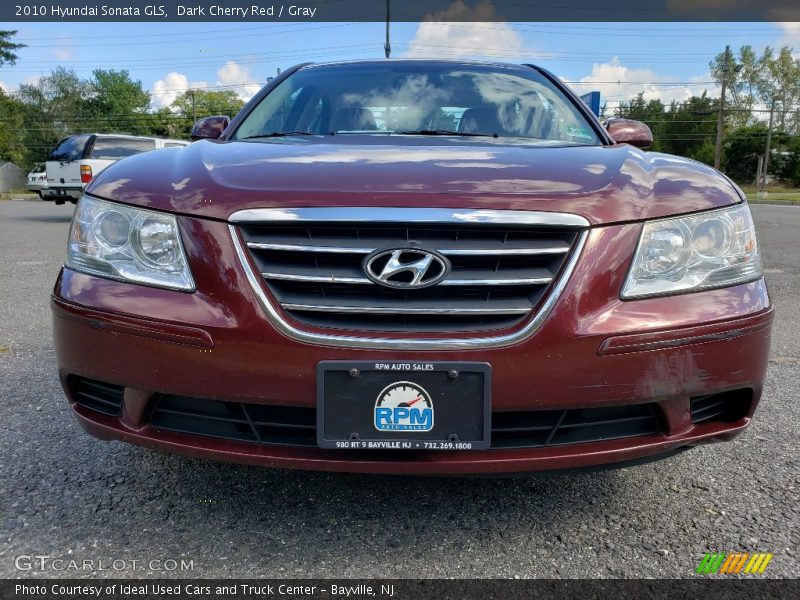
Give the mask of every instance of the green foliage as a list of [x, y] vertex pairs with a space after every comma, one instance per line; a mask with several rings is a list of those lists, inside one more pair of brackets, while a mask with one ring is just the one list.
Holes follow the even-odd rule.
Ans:
[[6, 95], [0, 89], [0, 161], [11, 161], [17, 164], [25, 163], [26, 153], [23, 136], [19, 134], [23, 130], [25, 106], [17, 100]]
[[759, 106], [768, 106], [776, 99], [775, 126], [777, 131], [800, 134], [800, 114], [797, 110], [800, 106], [800, 56], [795, 55], [792, 48], [785, 46], [776, 52], [773, 48], [767, 46], [759, 57], [750, 45], [741, 46], [737, 57], [732, 51], [727, 57], [724, 52], [717, 55], [709, 64], [712, 77], [720, 86], [724, 79], [727, 85], [726, 103], [731, 107], [726, 120], [735, 129], [756, 123], [760, 120], [760, 114], [753, 111]]
[[793, 138], [788, 145], [787, 149], [790, 154], [790, 158], [786, 163], [786, 168], [782, 176], [793, 185], [796, 187], [800, 187], [800, 138]]
[[[742, 128], [732, 133], [727, 137], [724, 156], [723, 170], [734, 180], [741, 183], [751, 183], [755, 181], [759, 156], [764, 155], [767, 132], [767, 125], [760, 123], [755, 125]], [[781, 177], [788, 161], [783, 158], [781, 147], [791, 139], [784, 134], [774, 133], [772, 139], [771, 165], [769, 169], [771, 175]]]
[[156, 121], [155, 126], [160, 135], [182, 138], [187, 138], [195, 121], [207, 116], [220, 115], [234, 116], [240, 111], [244, 104], [235, 91], [229, 90], [188, 90], [171, 104], [171, 110], [163, 108], [157, 113], [162, 118]]
[[16, 43], [11, 41], [12, 36], [16, 35], [17, 31], [15, 30], [0, 30], [0, 67], [4, 64], [15, 65], [18, 58], [16, 50], [26, 47], [24, 44]]
[[174, 112], [191, 119], [195, 115], [197, 119], [214, 115], [226, 115], [232, 117], [236, 115], [244, 104], [234, 90], [214, 90], [210, 91], [197, 89], [199, 90], [189, 90], [175, 100], [171, 106]]
[[111, 133], [132, 133], [137, 134], [143, 131], [149, 131], [147, 124], [147, 113], [150, 102], [150, 94], [142, 89], [142, 84], [140, 80], [133, 81], [126, 70], [119, 71], [98, 69], [94, 71], [89, 84], [90, 96], [86, 103], [86, 116], [96, 129]]
[[617, 116], [642, 121], [651, 128], [654, 138], [652, 150], [685, 156], [711, 164], [714, 158], [713, 145], [716, 132], [716, 117], [717, 101], [704, 96], [693, 97], [681, 103], [673, 102], [668, 108], [658, 99], [645, 101], [641, 93], [628, 103], [622, 102], [615, 111]]
[[149, 112], [150, 94], [143, 89], [141, 81], [132, 79], [128, 71], [96, 69], [88, 79], [81, 78], [73, 71], [59, 67], [35, 82], [21, 85], [15, 99], [6, 98], [0, 105], [1, 112], [5, 117], [1, 124], [0, 158], [12, 160], [24, 168], [29, 168], [36, 162], [42, 161], [59, 140], [72, 134], [92, 132], [187, 138], [191, 123], [166, 109], [153, 113]]

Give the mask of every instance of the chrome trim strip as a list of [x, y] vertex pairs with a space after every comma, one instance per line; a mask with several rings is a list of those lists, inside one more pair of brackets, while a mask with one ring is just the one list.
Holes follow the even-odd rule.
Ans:
[[[509, 249], [497, 248], [436, 249], [442, 254], [453, 256], [483, 256], [487, 255], [496, 256], [524, 256], [558, 254], [568, 253], [570, 248], [567, 244], [548, 248], [513, 248]], [[369, 254], [377, 250], [377, 246], [365, 247], [345, 247], [320, 245], [267, 243], [255, 242], [247, 242], [247, 247], [259, 250], [286, 251], [326, 253], [355, 254]]]
[[350, 277], [337, 277], [332, 275], [326, 276], [321, 275], [317, 276], [313, 275], [301, 275], [285, 273], [279, 273], [265, 272], [261, 275], [265, 278], [287, 281], [294, 281], [314, 283], [349, 284], [369, 284], [374, 285], [372, 281], [366, 278]]
[[463, 316], [472, 315], [522, 315], [527, 314], [532, 310], [529, 308], [468, 308], [464, 309], [450, 308], [407, 308], [385, 307], [343, 306], [313, 305], [286, 303], [280, 305], [287, 310], [351, 314], [428, 315]]
[[446, 279], [437, 285], [450, 286], [485, 285], [489, 286], [514, 285], [535, 285], [548, 284], [552, 281], [552, 277], [543, 277], [541, 278], [509, 279]]
[[369, 248], [338, 247], [288, 244], [248, 242], [247, 246], [254, 249], [281, 251], [316, 252], [319, 253], [334, 253], [369, 254], [377, 249], [377, 247]]
[[376, 207], [309, 207], [307, 208], [270, 208], [248, 209], [234, 212], [229, 218], [230, 223], [274, 222], [279, 223], [308, 222], [340, 222], [403, 223], [494, 224], [528, 226], [551, 226], [581, 228], [589, 227], [589, 221], [578, 215], [566, 213], [535, 211], [472, 209], [420, 208]]
[[[262, 272], [261, 275], [265, 278], [286, 281], [293, 281], [315, 283], [374, 285], [372, 281], [367, 278], [351, 277], [339, 277], [332, 275], [301, 275], [288, 273]], [[541, 278], [497, 279], [446, 279], [436, 285], [449, 286], [466, 286], [475, 285], [498, 286], [531, 285], [537, 285], [548, 284], [552, 281], [552, 277], [543, 277]]]
[[570, 256], [560, 276], [537, 313], [524, 327], [511, 333], [484, 337], [444, 338], [424, 338], [420, 339], [381, 337], [365, 337], [354, 335], [345, 335], [314, 333], [298, 329], [286, 321], [280, 312], [267, 297], [263, 287], [265, 281], [252, 268], [235, 226], [229, 224], [229, 230], [238, 259], [250, 286], [261, 306], [276, 329], [284, 335], [299, 342], [322, 346], [390, 350], [468, 350], [505, 347], [522, 342], [532, 336], [544, 322], [554, 308], [566, 286], [581, 255], [588, 236], [588, 229], [580, 233]]
[[488, 249], [475, 248], [465, 249], [442, 249], [437, 251], [442, 254], [452, 256], [483, 256], [487, 255], [496, 256], [509, 256], [513, 255], [518, 256], [546, 255], [551, 254], [564, 254], [569, 252], [570, 248], [567, 244], [562, 246], [554, 246], [551, 248], [527, 248], [505, 249], [500, 248]]

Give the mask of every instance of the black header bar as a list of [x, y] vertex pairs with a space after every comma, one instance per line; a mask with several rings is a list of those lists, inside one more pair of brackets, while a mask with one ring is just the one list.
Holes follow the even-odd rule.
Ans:
[[689, 579], [653, 580], [474, 580], [405, 579], [399, 580], [352, 580], [312, 579], [290, 580], [263, 579], [257, 580], [172, 579], [150, 580], [113, 579], [36, 579], [0, 580], [0, 597], [4, 600], [128, 600], [132, 599], [211, 600], [423, 600], [429, 599], [442, 600], [498, 599], [507, 600], [562, 600], [566, 598], [580, 598], [584, 600], [603, 600], [620, 597], [656, 599], [679, 598], [701, 598], [755, 600], [779, 600], [800, 597], [800, 581], [737, 577], [722, 579], [699, 575]]
[[[552, 22], [631, 21], [654, 22], [713, 22], [800, 21], [800, 1], [796, 0], [391, 0], [391, 21], [416, 22], [425, 20], [467, 22], [471, 21]], [[0, 22], [124, 22], [380, 22], [386, 19], [386, 3], [382, 0], [308, 0], [295, 3], [264, 0], [1, 0], [0, 5]]]

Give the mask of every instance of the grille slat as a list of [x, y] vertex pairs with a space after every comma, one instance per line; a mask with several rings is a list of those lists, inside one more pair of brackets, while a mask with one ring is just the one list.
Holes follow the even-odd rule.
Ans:
[[421, 301], [405, 301], [398, 299], [390, 303], [385, 299], [380, 299], [381, 305], [376, 305], [377, 301], [366, 300], [354, 297], [347, 300], [348, 304], [340, 304], [341, 300], [334, 298], [317, 298], [313, 304], [306, 304], [299, 301], [289, 301], [285, 296], [282, 305], [288, 311], [303, 311], [333, 313], [396, 315], [433, 315], [454, 316], [477, 315], [524, 315], [530, 312], [530, 307], [525, 305], [520, 301], [507, 300], [489, 303], [485, 302], [478, 305], [473, 302], [458, 300], [453, 300], [449, 306], [434, 306]]
[[[262, 280], [283, 311], [298, 323], [315, 327], [363, 331], [420, 332], [441, 333], [500, 330], [520, 326], [545, 300], [579, 235], [579, 230], [572, 226], [503, 223], [442, 223], [414, 222], [415, 209], [408, 209], [409, 223], [367, 223], [336, 218], [329, 223], [278, 223], [250, 221], [239, 224], [238, 230]], [[363, 270], [362, 262], [371, 252], [392, 248], [420, 248], [437, 252], [449, 259], [451, 270], [440, 283], [425, 289], [394, 289], [374, 283]]]
[[[499, 286], [518, 286], [548, 284], [554, 279], [548, 268], [535, 267], [527, 269], [511, 269], [491, 272], [475, 270], [460, 270], [458, 278], [450, 276], [444, 279], [439, 285], [446, 286], [463, 286], [476, 285]], [[263, 272], [262, 276], [266, 279], [312, 283], [346, 284], [363, 285], [374, 285], [372, 281], [363, 276], [363, 270], [353, 267], [333, 267], [324, 270], [317, 265], [313, 268], [293, 267], [285, 267], [281, 265], [273, 265], [270, 272]], [[276, 270], [281, 267], [286, 270]]]
[[[479, 244], [473, 241], [461, 240], [460, 243], [449, 242], [446, 246], [437, 250], [441, 253], [448, 256], [481, 256], [490, 255], [495, 256], [510, 255], [526, 256], [567, 254], [570, 249], [570, 244], [556, 241], [532, 240], [525, 242], [488, 242]], [[273, 242], [269, 243], [257, 242], [248, 242], [247, 246], [254, 250], [269, 250], [287, 252], [303, 252], [314, 253], [367, 255], [377, 250], [379, 246], [375, 243], [370, 244], [369, 241], [353, 240], [346, 245], [336, 245], [336, 241], [332, 239], [316, 239], [314, 246], [308, 243], [308, 238], [302, 238], [302, 242]]]
[[[316, 447], [316, 412], [315, 408], [273, 406], [201, 399], [160, 394], [156, 399], [150, 418], [151, 425], [163, 429], [185, 433], [266, 444], [298, 445]], [[655, 434], [661, 430], [654, 404], [599, 408], [540, 411], [494, 412], [492, 416], [492, 449], [542, 447], [618, 439]]]
[[493, 413], [492, 436], [492, 448], [515, 448], [544, 447], [595, 441], [601, 441], [656, 434], [661, 430], [655, 406], [651, 404], [639, 405], [583, 409], [568, 409], [561, 411], [535, 411], [500, 413]]
[[309, 408], [266, 406], [161, 394], [156, 397], [150, 415], [150, 424], [158, 428], [177, 432], [265, 444], [316, 446], [315, 410]]

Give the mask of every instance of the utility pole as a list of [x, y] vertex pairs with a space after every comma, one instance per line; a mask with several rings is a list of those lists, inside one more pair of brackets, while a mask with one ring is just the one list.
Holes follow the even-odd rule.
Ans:
[[196, 123], [196, 115], [195, 94], [195, 90], [190, 88], [189, 92], [191, 96], [192, 104], [192, 123]]
[[763, 165], [762, 178], [762, 191], [766, 192], [767, 188], [767, 182], [770, 152], [771, 141], [774, 118], [774, 113], [776, 101], [776, 96], [773, 96], [771, 105], [769, 122], [766, 142], [766, 146]]
[[389, 59], [391, 54], [390, 35], [390, 0], [386, 0], [386, 35], [384, 48], [385, 52], [385, 58]]
[[730, 71], [730, 46], [726, 45], [724, 60], [720, 102], [718, 113], [717, 131], [714, 164], [714, 168], [719, 169], [721, 162], [721, 155], [723, 135], [724, 125], [724, 114], [726, 93], [728, 74]]

